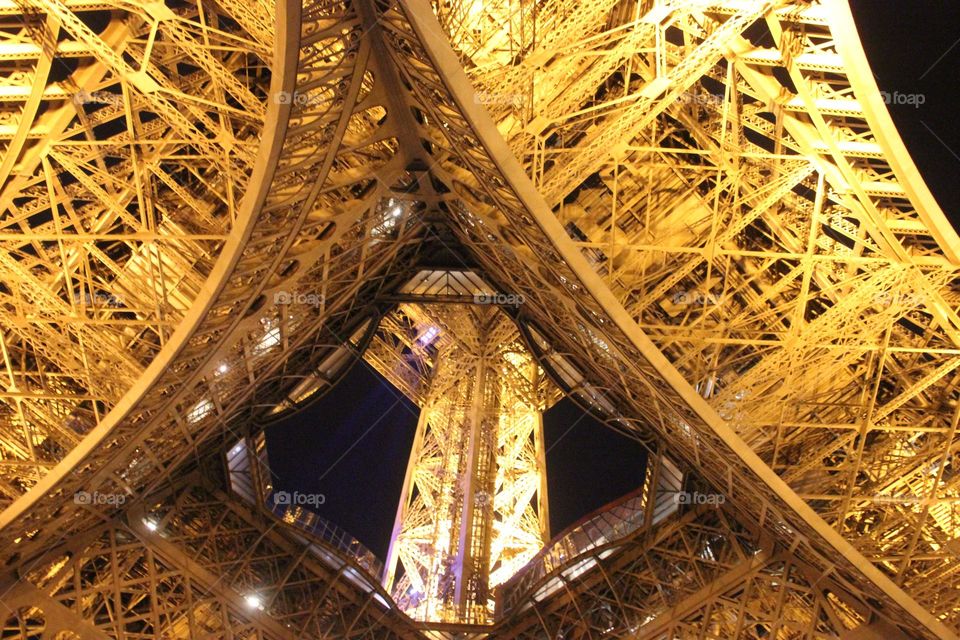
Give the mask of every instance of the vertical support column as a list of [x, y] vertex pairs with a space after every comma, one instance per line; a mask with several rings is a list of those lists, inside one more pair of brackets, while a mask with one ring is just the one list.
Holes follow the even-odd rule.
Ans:
[[461, 476], [462, 500], [456, 563], [455, 567], [456, 583], [455, 599], [461, 620], [470, 621], [477, 616], [476, 608], [483, 603], [478, 602], [478, 596], [485, 598], [487, 584], [489, 559], [489, 514], [492, 509], [489, 497], [491, 488], [489, 474], [496, 464], [491, 458], [490, 436], [496, 437], [496, 433], [488, 433], [495, 423], [488, 418], [496, 415], [496, 408], [487, 406], [490, 396], [487, 392], [487, 358], [482, 354], [476, 364], [468, 427], [467, 459]]
[[399, 559], [398, 548], [398, 541], [412, 498], [412, 489], [413, 475], [417, 460], [423, 444], [424, 436], [427, 426], [427, 411], [421, 410], [418, 419], [418, 423], [407, 466], [394, 524], [391, 535], [382, 583], [385, 589], [389, 592], [393, 591]]
[[401, 609], [416, 620], [479, 625], [492, 623], [492, 591], [538, 552], [547, 536], [545, 457], [542, 428], [542, 373], [524, 346], [512, 321], [494, 307], [439, 306], [418, 308], [411, 316], [419, 318], [416, 334], [431, 326], [436, 333], [434, 360], [409, 462], [388, 554], [384, 583]]
[[537, 411], [536, 416], [536, 423], [534, 429], [534, 442], [537, 465], [540, 471], [540, 479], [537, 497], [538, 502], [537, 509], [540, 524], [541, 538], [545, 545], [551, 538], [548, 499], [548, 487], [546, 469], [546, 449], [544, 433], [542, 412]]

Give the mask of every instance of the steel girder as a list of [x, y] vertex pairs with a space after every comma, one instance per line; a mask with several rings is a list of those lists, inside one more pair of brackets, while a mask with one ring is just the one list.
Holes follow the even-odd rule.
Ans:
[[[615, 424], [622, 430], [655, 435], [672, 455], [728, 497], [740, 521], [756, 522], [814, 576], [828, 576], [860, 602], [876, 602], [914, 636], [954, 637], [955, 586], [953, 449], [956, 438], [957, 297], [952, 287], [958, 242], [903, 151], [867, 69], [847, 8], [841, 2], [590, 3], [580, 12], [558, 1], [537, 12], [442, 4], [435, 13], [427, 3], [279, 5], [269, 99], [259, 126], [253, 96], [267, 97], [237, 78], [236, 44], [204, 47], [182, 42], [228, 38], [201, 19], [140, 12], [97, 35], [75, 12], [103, 4], [0, 5], [0, 14], [30, 18], [7, 53], [43, 78], [52, 56], [92, 58], [88, 77], [76, 72], [77, 92], [120, 86], [122, 98], [91, 115], [109, 119], [122, 103], [128, 129], [165, 136], [146, 150], [97, 159], [99, 151], [51, 148], [29, 164], [26, 149], [15, 156], [39, 187], [29, 194], [51, 215], [17, 220], [4, 263], [17, 287], [3, 341], [8, 380], [10, 482], [3, 489], [13, 502], [0, 515], [5, 556], [15, 565], [34, 555], [56, 534], [76, 535], [111, 515], [71, 503], [78, 489], [125, 495], [158, 483], [245, 410], [257, 387], [271, 390], [256, 403], [282, 402], [290, 379], [321, 362], [329, 351], [309, 348], [314, 337], [329, 345], [373, 311], [378, 291], [390, 292], [414, 270], [413, 247], [422, 225], [417, 206], [428, 197], [444, 202], [451, 226], [492, 284], [526, 298], [521, 314], [548, 346], [548, 356], [575, 367], [598, 405], [616, 408]], [[195, 212], [237, 208], [219, 235], [163, 231], [202, 246], [176, 268], [162, 257], [118, 258], [96, 244], [103, 229], [131, 231], [129, 245], [149, 241], [165, 194]], [[113, 308], [79, 315], [68, 345], [51, 330], [49, 311], [80, 292], [80, 305], [99, 303], [100, 282], [137, 290], [153, 310], [160, 295], [143, 275], [146, 265], [187, 276], [162, 281], [180, 302], [164, 309], [170, 330], [148, 312], [124, 309], [131, 328], [108, 334]], [[222, 98], [217, 120], [194, 104], [176, 109], [162, 67], [182, 62], [167, 42], [180, 42], [201, 85]], [[151, 173], [152, 193], [136, 199], [143, 225], [130, 218], [119, 183], [139, 185], [152, 153], [179, 169]], [[270, 56], [257, 8], [233, 13], [249, 55]], [[11, 133], [11, 150], [34, 138], [74, 140], [69, 109], [56, 123]], [[83, 406], [99, 423], [80, 438], [59, 432], [53, 418]], [[399, 225], [388, 225], [381, 202], [404, 191], [417, 194]], [[263, 132], [256, 155], [238, 143], [223, 154], [217, 147], [245, 126]], [[49, 83], [37, 81], [19, 111], [31, 123]], [[111, 183], [103, 175], [127, 161], [133, 178]], [[141, 124], [128, 114], [145, 103], [156, 118]], [[509, 101], [491, 78], [512, 72]], [[83, 216], [70, 214], [77, 201], [99, 203]], [[87, 242], [86, 268], [69, 243]], [[463, 30], [464, 19], [480, 16], [483, 29]], [[4, 194], [19, 194], [18, 181], [6, 180]], [[94, 351], [108, 376], [86, 362]], [[34, 274], [53, 264], [47, 283]], [[253, 185], [239, 199], [234, 185]], [[85, 288], [69, 288], [81, 272]]]
[[104, 418], [168, 343], [198, 297], [229, 233], [239, 231], [237, 201], [249, 183], [259, 138], [266, 128], [267, 69], [274, 44], [266, 24], [271, 8], [259, 4], [236, 20], [229, 6], [210, 5], [176, 10], [108, 2], [6, 2], [0, 9], [4, 35], [0, 39], [4, 94], [0, 128], [0, 243], [0, 271], [3, 280], [2, 345], [4, 376], [2, 440], [5, 460], [0, 476], [0, 501], [5, 507], [37, 483]]
[[[718, 414], [662, 355], [585, 257], [575, 249], [568, 235], [498, 133], [493, 122], [474, 100], [475, 92], [448, 43], [424, 5], [408, 3], [406, 13], [385, 14], [384, 24], [399, 66], [433, 119], [443, 124], [435, 143], [447, 146], [454, 160], [449, 171], [456, 176], [465, 207], [458, 209], [458, 229], [465, 245], [473, 247], [487, 274], [495, 274], [505, 289], [522, 293], [526, 299], [524, 311], [557, 349], [561, 349], [621, 408], [632, 407], [625, 419], [639, 430], [655, 429], [665, 439], [672, 454], [698, 469], [719, 490], [730, 496], [747, 519], [763, 523], [778, 538], [789, 539], [799, 558], [826, 573], [839, 573], [852, 589], [897, 608], [916, 623], [912, 633], [948, 636], [952, 633], [928, 611], [944, 592], [921, 605], [850, 543], [859, 537], [832, 528], [757, 453], [735, 428]], [[860, 276], [874, 286], [840, 301], [839, 307], [859, 305], [882, 289], [890, 272], [911, 271], [909, 264], [879, 268], [874, 276]], [[751, 12], [754, 3], [737, 3], [738, 10]], [[544, 295], [544, 281], [554, 288], [555, 296]], [[738, 33], [728, 34], [729, 44], [735, 46]], [[559, 327], [578, 328], [577, 333], [558, 331]], [[576, 300], [576, 305], [563, 305], [563, 299]], [[924, 277], [927, 289], [936, 288]], [[704, 44], [714, 47], [708, 35]], [[766, 10], [771, 19], [780, 15]], [[942, 562], [950, 563], [946, 550]]]
[[[375, 578], [319, 540], [241, 502], [198, 473], [181, 475], [176, 484], [129, 506], [125, 515], [49, 552], [3, 596], [8, 607], [37, 619], [55, 618], [83, 622], [74, 629], [90, 638], [203, 638], [422, 638], [405, 617], [388, 604]], [[47, 633], [57, 632], [57, 626], [47, 625]]]
[[542, 414], [547, 400], [555, 395], [541, 368], [523, 344], [514, 323], [494, 305], [402, 304], [386, 318], [364, 359], [401, 389], [421, 408], [393, 531], [383, 582], [401, 609], [419, 621], [484, 625], [493, 622], [495, 588], [527, 564], [549, 538]]
[[[378, 104], [383, 88], [375, 88], [366, 65], [370, 47], [359, 37], [360, 25], [349, 7], [324, 4], [309, 7], [281, 6], [279, 18], [280, 38], [276, 62], [285, 72], [274, 74], [268, 122], [251, 183], [256, 186], [245, 194], [237, 229], [230, 235], [197, 300], [175, 335], [101, 424], [71, 450], [61, 450], [62, 459], [35, 487], [0, 514], [9, 543], [22, 536], [13, 530], [33, 532], [18, 552], [45, 538], [48, 530], [68, 535], [89, 526], [101, 516], [73, 508], [62, 509], [80, 489], [125, 495], [162, 480], [209, 436], [223, 433], [229, 417], [248, 412], [251, 401], [269, 406], [283, 399], [252, 396], [271, 387], [269, 381], [286, 378], [285, 367], [297, 365], [299, 374], [320, 362], [327, 352], [315, 346], [347, 338], [356, 317], [373, 314], [375, 292], [408, 269], [419, 229], [416, 214], [405, 218], [402, 225], [376, 238], [370, 232], [383, 224], [382, 202], [392, 185], [417, 181], [405, 170], [406, 160], [378, 125], [383, 116]], [[377, 154], [384, 162], [370, 161]]]

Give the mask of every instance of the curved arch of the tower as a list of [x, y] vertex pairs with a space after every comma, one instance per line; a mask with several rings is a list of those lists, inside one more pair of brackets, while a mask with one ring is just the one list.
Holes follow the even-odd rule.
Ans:
[[[531, 638], [957, 638], [960, 631], [960, 401], [959, 239], [936, 204], [901, 143], [870, 72], [847, 5], [840, 0], [590, 1], [207, 0], [201, 1], [0, 0], [0, 614], [3, 638], [188, 638], [439, 637], [457, 632]], [[414, 622], [379, 584], [377, 572], [332, 524], [271, 508], [257, 468], [265, 463], [261, 425], [296, 410], [335, 384], [355, 354], [390, 352], [373, 332], [400, 304], [469, 303], [477, 295], [504, 295], [528, 350], [560, 389], [651, 448], [648, 482], [640, 493], [551, 542], [498, 591], [496, 619], [482, 629]], [[722, 504], [667, 505], [678, 473], [692, 494], [722, 497]]]

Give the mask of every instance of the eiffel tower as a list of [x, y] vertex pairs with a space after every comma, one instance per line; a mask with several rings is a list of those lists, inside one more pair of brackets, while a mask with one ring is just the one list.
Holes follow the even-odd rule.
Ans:
[[[957, 466], [960, 365], [960, 241], [909, 159], [871, 74], [848, 7], [842, 0], [439, 0], [154, 0], [0, 0], [0, 240], [0, 356], [0, 611], [3, 640], [192, 638], [869, 639], [960, 639], [960, 471]], [[378, 558], [347, 533], [272, 487], [264, 429], [332, 389], [361, 355], [423, 409], [388, 558]], [[648, 449], [644, 485], [560, 536], [549, 536], [540, 413], [563, 395]]]

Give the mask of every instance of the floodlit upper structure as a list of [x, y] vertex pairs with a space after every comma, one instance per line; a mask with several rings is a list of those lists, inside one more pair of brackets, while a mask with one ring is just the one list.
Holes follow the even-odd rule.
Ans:
[[[923, 183], [896, 133], [867, 65], [849, 10], [842, 0], [621, 0], [518, 2], [391, 0], [132, 2], [80, 0], [0, 0], [0, 356], [0, 605], [4, 638], [423, 638], [427, 637], [594, 638], [960, 638], [960, 523], [958, 483], [960, 328], [956, 279], [960, 241]], [[529, 372], [514, 391], [546, 378], [614, 428], [648, 445], [647, 481], [638, 491], [548, 543], [483, 601], [487, 625], [418, 613], [380, 584], [389, 571], [340, 528], [278, 498], [270, 485], [262, 427], [294, 412], [332, 387], [359, 353], [388, 363], [404, 318], [462, 313], [497, 315], [522, 347], [498, 355]], [[420, 367], [393, 377], [426, 407], [436, 406]], [[404, 562], [404, 514], [423, 513], [412, 491], [398, 514], [395, 554]], [[680, 495], [723, 496], [723, 502], [681, 504]], [[408, 554], [403, 576], [412, 581], [417, 560]]]
[[402, 610], [419, 621], [482, 625], [491, 623], [495, 608], [494, 590], [526, 565], [549, 539], [545, 451], [541, 412], [555, 395], [542, 370], [524, 346], [512, 321], [492, 304], [411, 306], [404, 303], [380, 322], [382, 328], [365, 354], [368, 361], [421, 408], [387, 560], [384, 585]]

